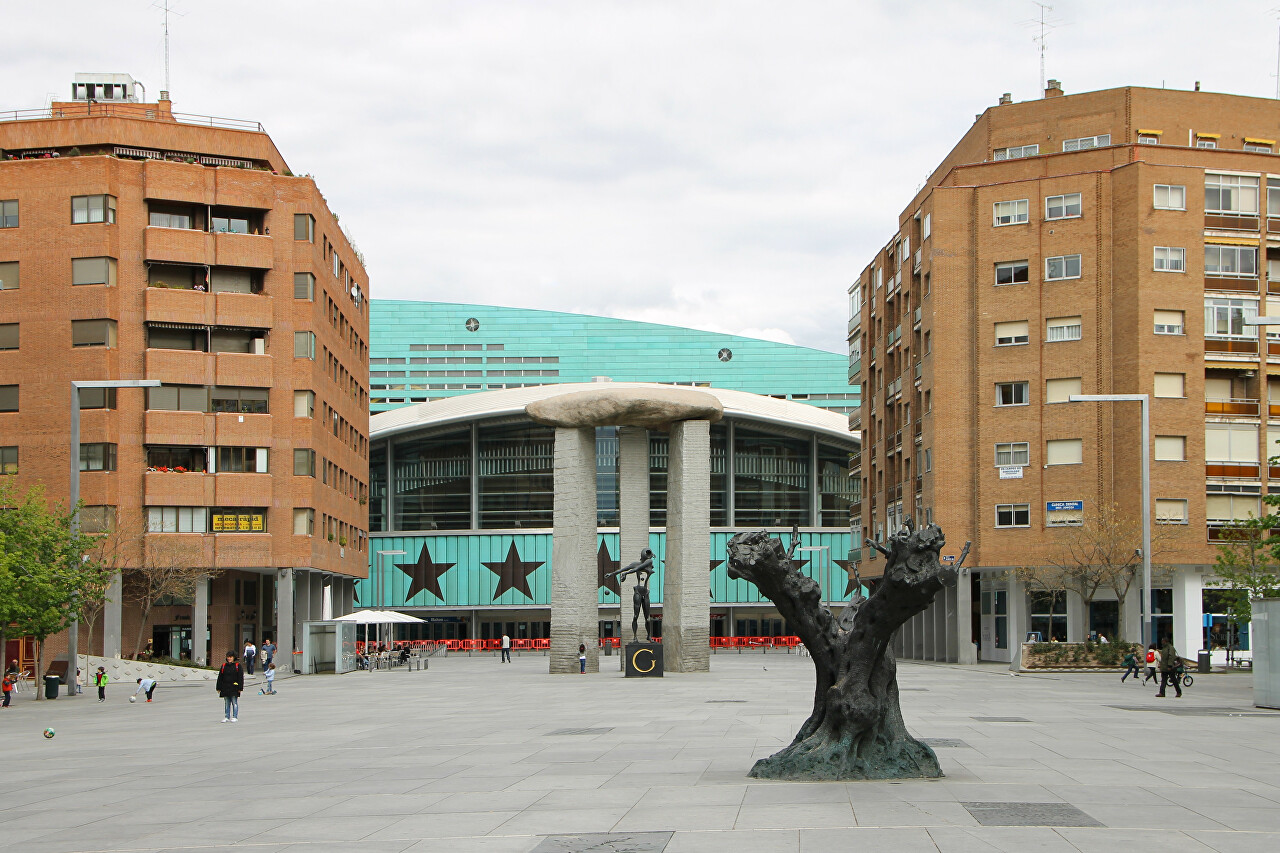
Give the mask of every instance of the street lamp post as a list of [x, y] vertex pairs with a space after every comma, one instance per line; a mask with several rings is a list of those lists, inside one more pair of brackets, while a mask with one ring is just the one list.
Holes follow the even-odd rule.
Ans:
[[1150, 475], [1150, 400], [1147, 394], [1081, 394], [1068, 396], [1068, 402], [1141, 402], [1141, 484], [1142, 506], [1142, 544], [1141, 548], [1143, 577], [1142, 592], [1142, 644], [1144, 648], [1152, 642], [1151, 561], [1151, 512]]
[[[385, 581], [385, 572], [382, 557], [387, 556], [405, 555], [406, 551], [397, 549], [395, 550], [380, 550], [376, 551], [377, 561], [377, 581], [375, 585], [377, 592], [377, 602], [379, 606], [385, 609], [388, 595], [384, 595], [383, 585]], [[381, 625], [379, 625], [379, 634], [381, 634]], [[366, 632], [366, 643], [367, 641], [367, 630]]]
[[[159, 387], [162, 383], [157, 380], [92, 380], [92, 381], [71, 381], [70, 420], [70, 462], [69, 503], [73, 512], [71, 524], [72, 532], [79, 532], [80, 456], [80, 389], [107, 389]], [[67, 685], [67, 696], [76, 696], [75, 676], [78, 660], [78, 620], [73, 620], [68, 628]], [[113, 582], [113, 590], [118, 596], [117, 582]], [[104, 633], [106, 630], [106, 619], [104, 614]], [[107, 651], [104, 641], [104, 657]]]

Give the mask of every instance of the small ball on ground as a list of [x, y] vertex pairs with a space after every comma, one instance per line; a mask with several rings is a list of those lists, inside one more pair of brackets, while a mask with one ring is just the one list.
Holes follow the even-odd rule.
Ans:
[[47, 739], [52, 739], [55, 735], [55, 730], [51, 727], [44, 729], [43, 736]]
[[130, 696], [129, 698], [129, 702], [131, 703], [135, 703], [137, 701], [137, 697], [135, 696]]

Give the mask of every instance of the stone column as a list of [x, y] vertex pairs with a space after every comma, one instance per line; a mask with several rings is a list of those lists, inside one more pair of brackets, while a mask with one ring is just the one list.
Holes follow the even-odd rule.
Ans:
[[[650, 476], [649, 435], [646, 429], [632, 427], [623, 427], [618, 429], [619, 443], [618, 470], [619, 474], [620, 564], [624, 566], [639, 559], [641, 551], [649, 547], [650, 509]], [[628, 597], [623, 595], [623, 610], [629, 602]], [[624, 612], [620, 618], [626, 621]]]
[[557, 427], [555, 431], [553, 517], [554, 529], [552, 563], [551, 638], [549, 665], [550, 673], [575, 673], [579, 671], [578, 646], [586, 644], [588, 672], [598, 672], [598, 602], [596, 564], [596, 451], [594, 427]]
[[1010, 655], [1010, 671], [1020, 671], [1022, 664], [1021, 658], [1022, 642], [1025, 640], [1029, 622], [1028, 617], [1025, 585], [1010, 575], [1006, 581], [1008, 590], [1007, 603], [1008, 618], [1007, 622], [1009, 635], [1008, 639]]
[[119, 658], [121, 654], [122, 612], [121, 598], [122, 594], [122, 578], [120, 574], [116, 573], [106, 593], [106, 601], [104, 605], [102, 617], [103, 621], [103, 656], [107, 658]]
[[1084, 642], [1088, 635], [1087, 605], [1079, 595], [1073, 592], [1066, 592], [1066, 609], [1068, 636], [1066, 641], [1074, 643]]
[[973, 639], [973, 577], [968, 569], [962, 569], [965, 573], [957, 579], [955, 590], [956, 612], [956, 627], [953, 635], [956, 646], [955, 662], [962, 664], [977, 664], [977, 648]]
[[1194, 567], [1182, 567], [1176, 570], [1173, 583], [1173, 638], [1176, 649], [1182, 657], [1195, 659], [1196, 652], [1204, 647], [1203, 634], [1203, 575]]
[[1123, 638], [1126, 642], [1140, 643], [1142, 638], [1142, 597], [1141, 578], [1139, 577], [1130, 588], [1122, 607], [1121, 621]]
[[710, 467], [709, 420], [689, 420], [676, 422], [671, 425], [668, 462], [667, 535], [663, 587], [663, 620], [662, 641], [665, 670], [676, 672], [709, 671], [709, 585], [708, 581], [710, 512]]
[[294, 569], [284, 568], [276, 571], [277, 635], [274, 639], [277, 646], [278, 668], [290, 673], [293, 667], [294, 629]]
[[192, 628], [192, 656], [194, 661], [199, 664], [206, 664], [208, 631], [208, 599], [209, 581], [207, 577], [202, 577], [196, 585], [193, 607]]

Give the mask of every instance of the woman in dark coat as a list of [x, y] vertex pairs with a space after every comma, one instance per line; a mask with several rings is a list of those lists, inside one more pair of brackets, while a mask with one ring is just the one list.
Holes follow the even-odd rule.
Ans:
[[244, 679], [243, 672], [234, 652], [227, 652], [226, 661], [220, 669], [216, 685], [217, 692], [224, 700], [224, 718], [222, 722], [238, 722], [238, 699], [243, 689]]

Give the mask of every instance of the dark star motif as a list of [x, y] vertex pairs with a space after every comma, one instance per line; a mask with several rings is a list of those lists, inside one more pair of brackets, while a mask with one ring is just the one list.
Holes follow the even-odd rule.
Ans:
[[620, 569], [620, 561], [611, 559], [606, 543], [602, 540], [597, 553], [598, 588], [604, 588], [620, 598], [621, 594], [619, 582], [616, 576], [608, 577], [606, 573]]
[[358, 585], [353, 585], [353, 599], [355, 604], [360, 604], [360, 601]]
[[713, 573], [717, 566], [725, 561], [722, 559], [714, 559], [714, 558], [709, 561], [710, 565], [708, 570]]
[[416, 596], [419, 592], [426, 591], [440, 600], [445, 600], [439, 585], [439, 578], [456, 564], [452, 563], [439, 563], [433, 562], [427, 546], [424, 543], [416, 563], [396, 564], [394, 565], [410, 577], [411, 583], [405, 599], [406, 604]]
[[810, 560], [807, 559], [799, 560], [793, 558], [790, 562], [794, 571], [801, 574], [803, 568]]
[[854, 593], [857, 589], [854, 578], [854, 571], [853, 562], [849, 560], [844, 560], [834, 559], [831, 561], [846, 571], [847, 575], [846, 586], [843, 595], [848, 596]]
[[495, 602], [505, 591], [516, 589], [529, 599], [533, 599], [528, 583], [528, 576], [545, 563], [541, 562], [528, 562], [520, 560], [514, 541], [510, 545], [506, 560], [498, 562], [482, 562], [483, 565], [499, 577], [499, 583], [492, 597]]

